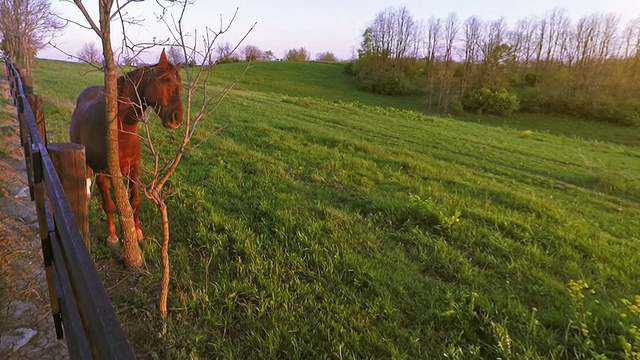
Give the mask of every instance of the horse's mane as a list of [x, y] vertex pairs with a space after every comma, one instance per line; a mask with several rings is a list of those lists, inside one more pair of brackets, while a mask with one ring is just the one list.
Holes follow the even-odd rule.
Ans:
[[[138, 67], [118, 77], [117, 82], [117, 90], [119, 95], [122, 95], [124, 90], [124, 86], [127, 80], [131, 81], [131, 83], [136, 85], [145, 82], [145, 81], [149, 74], [156, 73], [156, 69], [158, 69], [159, 63], [154, 65], [146, 65]], [[173, 66], [170, 64], [171, 68]]]
[[[136, 79], [143, 80], [139, 77], [144, 77], [146, 70], [151, 68], [155, 66], [155, 65], [151, 66], [144, 66], [138, 67], [122, 75], [117, 78], [117, 91], [119, 95], [122, 95], [123, 93], [125, 82], [128, 78], [129, 80]], [[142, 75], [138, 74], [142, 71]]]

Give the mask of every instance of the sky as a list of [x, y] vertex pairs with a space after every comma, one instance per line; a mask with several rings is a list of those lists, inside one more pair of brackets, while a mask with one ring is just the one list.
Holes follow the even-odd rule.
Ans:
[[[349, 59], [355, 55], [364, 30], [377, 14], [387, 8], [405, 6], [410, 12], [414, 19], [427, 21], [429, 17], [444, 18], [450, 13], [455, 12], [461, 21], [473, 15], [487, 21], [504, 17], [508, 24], [515, 24], [517, 20], [532, 16], [544, 16], [547, 12], [556, 8], [565, 8], [572, 20], [594, 13], [614, 13], [620, 15], [622, 27], [630, 20], [640, 17], [640, 0], [408, 0], [401, 2], [386, 0], [328, 0], [324, 1], [280, 0], [228, 0], [224, 1], [196, 0], [194, 5], [187, 6], [183, 27], [193, 41], [195, 35], [202, 37], [207, 27], [220, 30], [220, 18], [226, 25], [238, 8], [238, 13], [228, 32], [220, 37], [218, 41], [236, 44], [255, 25], [242, 44], [256, 46], [264, 51], [271, 50], [276, 58], [283, 58], [288, 49], [305, 47], [313, 58], [320, 53], [330, 51], [339, 59]], [[94, 32], [77, 25], [87, 23], [78, 9], [72, 2], [52, 1], [52, 7], [62, 18], [72, 20], [61, 35], [52, 41], [58, 49], [48, 47], [38, 53], [38, 57], [52, 59], [71, 60], [67, 54], [76, 54], [85, 43], [99, 44], [100, 40]], [[145, 20], [139, 25], [129, 25], [126, 30], [128, 36], [135, 42], [150, 42], [154, 39], [165, 39], [171, 37], [167, 26], [156, 19], [161, 10], [154, 0], [148, 0], [125, 7], [127, 16]], [[113, 48], [121, 47], [122, 29], [120, 23], [113, 23]], [[142, 57], [145, 62], [151, 63], [156, 61], [161, 49], [149, 50]], [[97, 23], [97, 1], [83, 1]]]

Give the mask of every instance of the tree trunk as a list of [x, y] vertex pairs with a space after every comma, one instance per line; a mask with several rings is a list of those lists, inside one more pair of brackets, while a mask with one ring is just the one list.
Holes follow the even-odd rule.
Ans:
[[122, 230], [123, 253], [127, 266], [134, 269], [139, 268], [143, 265], [143, 261], [140, 249], [138, 245], [132, 209], [128, 200], [128, 190], [124, 183], [119, 163], [118, 142], [117, 101], [117, 75], [110, 38], [110, 16], [113, 0], [100, 0], [100, 24], [102, 35], [103, 54], [105, 63], [105, 114], [108, 124], [107, 141], [108, 171], [111, 176], [111, 183], [119, 215], [119, 219]]

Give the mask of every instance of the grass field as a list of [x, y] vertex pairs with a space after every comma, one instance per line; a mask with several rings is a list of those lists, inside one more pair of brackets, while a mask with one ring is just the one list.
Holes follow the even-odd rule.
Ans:
[[[610, 126], [551, 116], [518, 115], [508, 118], [468, 115], [458, 118], [441, 118], [425, 114], [421, 100], [415, 97], [386, 97], [360, 92], [338, 64], [272, 62], [255, 64], [243, 80], [199, 130], [196, 142], [203, 144], [188, 152], [170, 184], [176, 195], [170, 198], [172, 279], [169, 330], [162, 336], [156, 314], [159, 278], [159, 219], [148, 200], [142, 208], [143, 229], [150, 240], [142, 244], [151, 274], [140, 278], [124, 276], [110, 287], [114, 303], [139, 358], [303, 358], [356, 358], [551, 359], [632, 358], [640, 349], [640, 297], [640, 190], [640, 129]], [[101, 82], [101, 75], [82, 65], [38, 60], [34, 70], [35, 91], [44, 96], [45, 114], [52, 141], [66, 141], [66, 129], [76, 94], [87, 85]], [[242, 72], [244, 64], [229, 64], [216, 67], [211, 86], [223, 85]], [[91, 201], [93, 243], [104, 238], [104, 222], [97, 195]], [[93, 255], [102, 264], [118, 256], [97, 245]], [[161, 147], [170, 148], [170, 136], [158, 129]]]

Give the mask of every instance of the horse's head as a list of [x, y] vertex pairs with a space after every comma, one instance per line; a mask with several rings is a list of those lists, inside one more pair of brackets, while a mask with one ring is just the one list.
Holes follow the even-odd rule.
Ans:
[[147, 85], [144, 90], [144, 96], [146, 104], [152, 107], [156, 113], [161, 119], [164, 127], [171, 129], [177, 128], [183, 122], [183, 108], [181, 92], [182, 88], [180, 73], [180, 65], [174, 65], [168, 62], [164, 49], [157, 64], [152, 66]]

